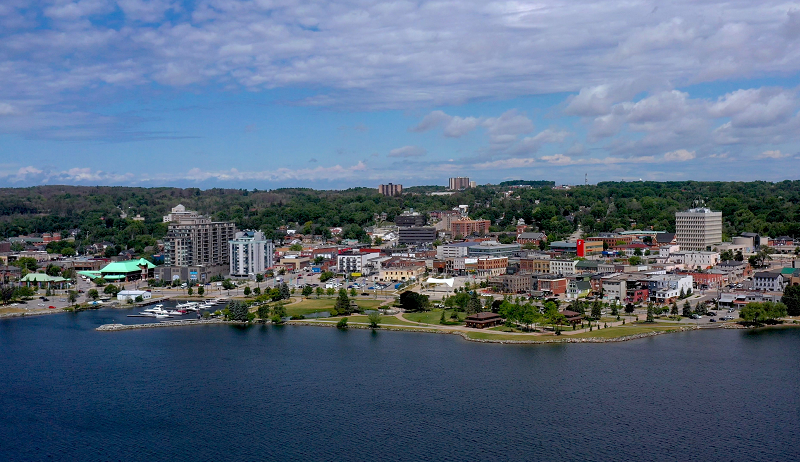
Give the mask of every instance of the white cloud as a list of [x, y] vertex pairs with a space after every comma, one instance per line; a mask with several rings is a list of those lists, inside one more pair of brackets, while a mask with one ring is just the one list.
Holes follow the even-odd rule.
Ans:
[[779, 150], [769, 150], [763, 152], [756, 157], [759, 159], [780, 159], [790, 157], [790, 154], [786, 153], [783, 153]]
[[388, 157], [397, 157], [401, 158], [416, 157], [424, 156], [427, 152], [425, 149], [417, 146], [410, 146], [410, 145], [394, 149], [389, 152]]
[[465, 135], [475, 129], [480, 123], [482, 119], [474, 117], [467, 117], [451, 116], [440, 110], [436, 110], [425, 116], [419, 124], [409, 129], [415, 132], [423, 132], [438, 128], [443, 126], [443, 134], [447, 137], [453, 137], [457, 138]]
[[696, 156], [695, 151], [688, 151], [685, 149], [680, 149], [674, 151], [668, 152], [664, 154], [664, 159], [667, 161], [683, 162], [695, 159]]

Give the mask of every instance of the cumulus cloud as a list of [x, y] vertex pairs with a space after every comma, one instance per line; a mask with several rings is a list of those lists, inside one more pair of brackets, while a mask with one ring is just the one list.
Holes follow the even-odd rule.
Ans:
[[664, 159], [667, 161], [685, 162], [696, 158], [695, 151], [688, 151], [685, 149], [681, 149], [669, 152], [664, 154]]
[[442, 127], [444, 136], [457, 138], [465, 135], [478, 127], [481, 119], [474, 117], [467, 117], [451, 116], [440, 110], [436, 110], [425, 116], [417, 125], [409, 129], [414, 132], [424, 132]]
[[396, 157], [400, 158], [417, 157], [424, 156], [427, 152], [424, 148], [408, 145], [410, 146], [405, 146], [391, 150], [387, 157]]
[[782, 159], [791, 156], [787, 153], [783, 153], [779, 150], [769, 150], [763, 152], [756, 157], [759, 159]]

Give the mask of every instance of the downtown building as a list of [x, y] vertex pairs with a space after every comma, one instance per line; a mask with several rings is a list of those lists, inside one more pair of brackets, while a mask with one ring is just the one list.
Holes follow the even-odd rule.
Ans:
[[469, 177], [456, 177], [454, 178], [449, 178], [448, 189], [454, 191], [463, 190], [476, 187], [475, 182], [470, 181]]
[[676, 212], [676, 241], [681, 250], [700, 250], [702, 251], [711, 250], [712, 246], [722, 242], [722, 212], [714, 212], [707, 208], [696, 208], [681, 212]]
[[378, 190], [379, 193], [385, 196], [397, 196], [402, 194], [403, 185], [398, 184], [387, 183], [389, 184], [383, 184], [379, 185]]
[[235, 238], [229, 241], [230, 267], [229, 270], [231, 276], [246, 277], [252, 275], [264, 273], [266, 270], [274, 265], [274, 245], [271, 240], [267, 240], [262, 232], [258, 231], [244, 231], [235, 233]]
[[176, 214], [173, 208], [173, 213], [163, 218], [169, 219], [168, 231], [164, 239], [164, 255], [165, 265], [175, 267], [198, 266], [206, 267], [219, 266], [228, 266], [230, 262], [230, 255], [229, 242], [235, 238], [235, 224], [231, 222], [215, 222], [194, 212], [183, 212]]

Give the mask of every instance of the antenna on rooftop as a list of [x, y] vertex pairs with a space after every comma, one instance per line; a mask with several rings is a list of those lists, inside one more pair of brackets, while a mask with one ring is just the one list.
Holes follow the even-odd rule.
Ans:
[[588, 186], [588, 173], [585, 173], [585, 186]]

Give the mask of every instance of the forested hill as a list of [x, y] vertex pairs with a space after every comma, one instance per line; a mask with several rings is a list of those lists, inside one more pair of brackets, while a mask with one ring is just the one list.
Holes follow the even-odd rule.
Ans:
[[[223, 189], [54, 186], [0, 189], [0, 234], [4, 237], [35, 232], [63, 231], [78, 227], [93, 240], [107, 239], [118, 241], [138, 235], [159, 238], [166, 230], [160, 219], [179, 203], [219, 220], [234, 220], [239, 228], [265, 229], [269, 234], [280, 225], [296, 223], [305, 228], [343, 226], [349, 234], [357, 234], [361, 226], [374, 224], [373, 214], [385, 212], [390, 220], [408, 207], [424, 212], [455, 207], [461, 204], [469, 204], [471, 217], [491, 219], [498, 230], [510, 230], [519, 217], [551, 235], [565, 236], [579, 223], [589, 232], [635, 227], [674, 230], [674, 212], [694, 206], [699, 200], [712, 209], [723, 211], [726, 236], [746, 231], [763, 233], [770, 236], [787, 235], [800, 237], [800, 181], [766, 182], [689, 182], [604, 182], [596, 185], [576, 186], [566, 190], [552, 188], [545, 182], [534, 182], [527, 188], [510, 189], [507, 185], [488, 185], [446, 196], [431, 196], [422, 192], [439, 188], [413, 188], [401, 197], [383, 197], [372, 188], [356, 188], [338, 191], [320, 191], [308, 189], [281, 189], [268, 191]], [[129, 219], [137, 214], [147, 217], [144, 223], [134, 223]], [[127, 212], [128, 220], [119, 219], [122, 211]]]

